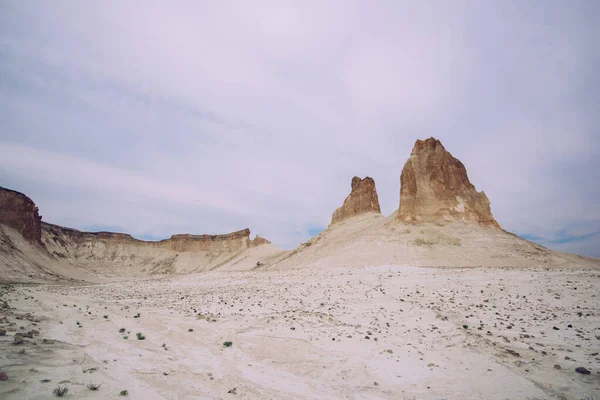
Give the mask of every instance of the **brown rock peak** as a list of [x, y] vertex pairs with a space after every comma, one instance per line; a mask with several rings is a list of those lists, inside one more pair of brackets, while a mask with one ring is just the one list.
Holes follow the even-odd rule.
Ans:
[[381, 213], [374, 180], [370, 177], [366, 177], [362, 179], [356, 176], [352, 178], [351, 185], [351, 192], [345, 200], [342, 206], [337, 209], [333, 214], [331, 224], [333, 224], [358, 215], [371, 212]]
[[38, 208], [30, 198], [19, 192], [0, 187], [0, 223], [8, 226], [18, 231], [23, 237], [31, 242], [41, 243], [41, 217], [38, 212]]
[[432, 137], [425, 140], [417, 140], [414, 146], [410, 157], [406, 162], [401, 173], [400, 206], [397, 219], [404, 222], [427, 222], [445, 220], [468, 220], [490, 225], [499, 226], [492, 215], [489, 201], [484, 192], [478, 192], [470, 182], [464, 165], [447, 151], [439, 140]]
[[260, 235], [256, 235], [256, 236], [254, 239], [250, 241], [250, 247], [258, 247], [258, 246], [266, 244], [270, 244], [271, 242], [268, 240], [259, 236]]

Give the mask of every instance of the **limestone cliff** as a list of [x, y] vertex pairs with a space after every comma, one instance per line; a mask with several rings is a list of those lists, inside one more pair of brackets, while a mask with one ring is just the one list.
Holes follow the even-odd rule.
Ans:
[[370, 177], [365, 177], [364, 179], [354, 176], [351, 182], [351, 192], [345, 200], [342, 206], [334, 211], [331, 224], [333, 224], [358, 215], [370, 212], [381, 213], [374, 180]]
[[31, 242], [41, 243], [41, 217], [38, 213], [38, 209], [33, 201], [25, 195], [19, 192], [0, 187], [0, 223], [10, 227], [16, 230], [26, 239]]
[[128, 234], [109, 232], [86, 232], [47, 223], [42, 223], [44, 243], [49, 247], [50, 244], [59, 243], [64, 245], [69, 244], [79, 246], [86, 243], [101, 241], [107, 243], [119, 244], [166, 249], [177, 252], [196, 251], [221, 252], [238, 252], [248, 248], [250, 244], [250, 229], [245, 229], [227, 234], [211, 235], [198, 235], [182, 234], [172, 235], [171, 238], [158, 241], [149, 241], [139, 240], [134, 238]]
[[417, 140], [412, 150], [410, 157], [406, 162], [401, 173], [400, 206], [397, 219], [404, 222], [426, 222], [448, 220], [463, 220], [474, 221], [488, 225], [498, 226], [491, 212], [489, 200], [484, 192], [478, 192], [470, 182], [468, 178], [465, 166], [445, 149], [440, 141], [434, 138], [423, 140]]

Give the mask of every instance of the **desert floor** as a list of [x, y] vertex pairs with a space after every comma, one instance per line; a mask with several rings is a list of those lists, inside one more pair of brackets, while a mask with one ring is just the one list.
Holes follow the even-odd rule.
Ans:
[[[0, 382], [0, 399], [48, 399], [59, 384], [70, 389], [65, 398], [117, 399], [123, 389], [133, 399], [502, 399], [600, 399], [600, 271], [591, 269], [521, 269], [483, 268], [453, 269], [382, 266], [376, 267], [209, 273], [147, 278], [124, 282], [89, 285], [5, 285], [0, 288], [0, 328], [7, 331], [0, 339], [0, 367], [9, 380]], [[29, 333], [22, 345], [13, 344], [16, 332]], [[97, 392], [86, 388], [89, 383], [102, 384]], [[591, 374], [576, 373], [576, 367], [585, 367]], [[138, 332], [145, 336], [144, 341], [136, 338]]]

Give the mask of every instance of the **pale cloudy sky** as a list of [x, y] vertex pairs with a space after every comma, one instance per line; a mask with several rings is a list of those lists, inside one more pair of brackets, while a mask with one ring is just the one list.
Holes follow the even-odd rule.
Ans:
[[471, 181], [490, 198], [494, 215], [503, 227], [551, 248], [600, 257], [600, 2], [596, 1], [280, 1], [0, 1], [0, 185], [27, 193], [37, 203], [46, 221], [81, 229], [126, 231], [139, 238], [156, 239], [176, 233], [223, 233], [248, 227], [283, 248], [292, 248], [328, 225], [332, 214], [349, 192], [352, 175], [374, 177], [384, 215], [398, 209], [400, 172], [416, 139], [435, 136], [466, 165]]

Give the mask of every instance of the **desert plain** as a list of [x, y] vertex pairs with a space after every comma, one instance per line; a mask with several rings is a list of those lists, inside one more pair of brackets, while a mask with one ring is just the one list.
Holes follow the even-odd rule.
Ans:
[[[591, 399], [600, 392], [600, 300], [598, 293], [600, 271], [575, 268], [434, 268], [389, 266], [343, 268], [216, 272], [170, 277], [154, 277], [102, 284], [4, 285], [1, 292], [2, 320], [8, 323], [8, 333], [0, 338], [1, 368], [14, 379], [2, 383], [2, 399], [47, 399], [57, 385], [67, 386], [69, 398], [120, 398], [119, 392], [127, 390], [130, 398], [161, 399], [267, 398], [272, 399], [451, 399], [466, 398], [505, 399]], [[14, 332], [36, 332], [21, 345], [13, 345]], [[592, 371], [588, 376], [575, 371], [580, 366]], [[102, 385], [97, 392], [87, 389], [89, 383]], [[146, 338], [137, 340], [138, 332]]]

